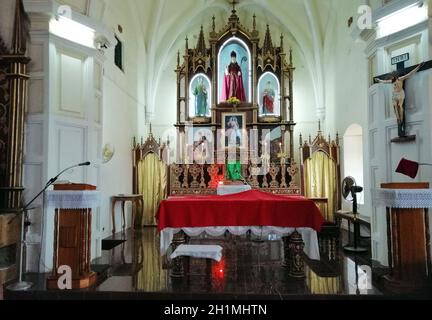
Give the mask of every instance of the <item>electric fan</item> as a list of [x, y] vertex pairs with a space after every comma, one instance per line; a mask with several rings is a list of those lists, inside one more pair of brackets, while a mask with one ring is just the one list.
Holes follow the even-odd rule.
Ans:
[[359, 247], [358, 245], [360, 234], [360, 225], [358, 222], [358, 210], [357, 197], [357, 193], [361, 193], [363, 191], [363, 187], [357, 186], [354, 177], [346, 177], [342, 183], [342, 195], [344, 199], [348, 202], [352, 202], [353, 204], [354, 226], [354, 243], [344, 247], [344, 250], [349, 252], [356, 253], [363, 253], [368, 251], [368, 248]]

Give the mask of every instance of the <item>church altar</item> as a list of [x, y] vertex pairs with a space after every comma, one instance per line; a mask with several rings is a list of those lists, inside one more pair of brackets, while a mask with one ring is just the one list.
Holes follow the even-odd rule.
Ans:
[[161, 233], [161, 255], [165, 254], [172, 242], [175, 234], [182, 231], [189, 236], [198, 236], [204, 232], [214, 236], [222, 236], [227, 231], [235, 235], [243, 235], [250, 231], [257, 236], [267, 236], [271, 234], [276, 234], [280, 236], [290, 236], [295, 230], [301, 234], [305, 245], [305, 253], [312, 259], [320, 260], [317, 234], [325, 220], [314, 202], [299, 196], [286, 196], [274, 195], [255, 190], [242, 193], [222, 196], [195, 196], [173, 197], [161, 202], [157, 216], [158, 228]]
[[202, 25], [195, 48], [191, 48], [186, 37], [184, 53], [178, 52], [176, 69], [177, 81], [177, 114], [175, 147], [168, 142], [165, 148], [165, 154], [173, 154], [169, 171], [169, 195], [207, 195], [216, 194], [220, 181], [246, 181], [252, 188], [276, 194], [300, 194], [300, 188], [296, 185], [294, 177], [298, 171], [294, 159], [294, 132], [293, 75], [295, 70], [293, 63], [292, 50], [285, 51], [283, 34], [278, 45], [274, 45], [269, 24], [261, 43], [255, 15], [251, 20], [252, 28], [246, 28], [240, 21], [234, 6], [227, 23], [219, 30], [214, 16], [207, 39]]

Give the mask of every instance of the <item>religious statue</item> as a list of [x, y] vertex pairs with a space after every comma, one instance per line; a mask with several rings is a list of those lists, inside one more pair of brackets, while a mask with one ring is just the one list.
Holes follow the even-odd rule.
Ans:
[[241, 163], [238, 161], [234, 162], [236, 163], [228, 163], [226, 169], [227, 180], [232, 181], [243, 181], [244, 179], [241, 173]]
[[198, 84], [197, 84], [193, 93], [195, 96], [195, 115], [198, 116], [205, 117], [208, 113], [208, 94], [207, 89], [205, 83], [204, 85], [203, 77], [199, 77], [198, 80]]
[[[231, 63], [226, 67], [224, 79], [223, 84], [222, 97], [222, 101], [226, 101], [230, 98], [234, 97], [238, 98], [242, 102], [246, 102], [246, 95], [244, 87], [242, 74], [241, 67], [237, 62], [237, 55], [234, 50], [231, 54]], [[242, 63], [247, 59], [248, 58], [243, 58]]]
[[264, 91], [263, 96], [263, 114], [273, 114], [274, 112], [275, 92], [275, 90], [273, 89], [270, 81], [268, 81], [267, 84], [267, 86]]
[[194, 158], [195, 160], [199, 160], [199, 163], [203, 163], [208, 160], [209, 160], [210, 153], [209, 146], [209, 142], [206, 136], [202, 135], [199, 140], [194, 142], [193, 150], [194, 154]]
[[403, 76], [399, 76], [395, 71], [389, 80], [382, 80], [378, 78], [375, 78], [375, 81], [380, 83], [393, 84], [393, 90], [392, 99], [394, 111], [395, 112], [398, 124], [398, 131], [399, 137], [406, 137], [406, 129], [405, 106], [405, 99], [406, 97], [404, 89], [404, 81], [412, 76], [419, 71], [419, 69], [425, 64], [422, 63], [409, 73]]

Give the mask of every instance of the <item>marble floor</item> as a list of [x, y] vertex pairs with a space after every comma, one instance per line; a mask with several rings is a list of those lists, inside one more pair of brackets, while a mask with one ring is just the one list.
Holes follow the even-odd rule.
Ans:
[[160, 256], [159, 247], [159, 235], [156, 228], [147, 228], [136, 232], [129, 230], [124, 234], [120, 233], [113, 237], [106, 239], [103, 244], [103, 257], [94, 262], [94, 269], [99, 275], [99, 282], [96, 287], [88, 290], [62, 292], [46, 290], [45, 279], [47, 274], [27, 275], [26, 278], [35, 284], [32, 289], [24, 293], [5, 292], [5, 299], [86, 299], [90, 298], [101, 299], [208, 299], [216, 298], [237, 299], [290, 299], [298, 297], [313, 298], [325, 296], [329, 298], [342, 297], [381, 297], [386, 293], [376, 287], [379, 281], [375, 281], [376, 273], [364, 272], [372, 269], [372, 263], [369, 253], [355, 256], [346, 255], [343, 250], [339, 248], [336, 259], [332, 260], [322, 254], [321, 261], [305, 260], [305, 278], [297, 279], [288, 276], [287, 269], [282, 266], [283, 247], [282, 241], [275, 236], [271, 236], [263, 242], [258, 239], [228, 235], [224, 237], [214, 238], [203, 236], [191, 240], [191, 244], [218, 244], [224, 248], [222, 262], [208, 265], [205, 260], [191, 258], [189, 273], [183, 279], [173, 279], [166, 267], [170, 263]]

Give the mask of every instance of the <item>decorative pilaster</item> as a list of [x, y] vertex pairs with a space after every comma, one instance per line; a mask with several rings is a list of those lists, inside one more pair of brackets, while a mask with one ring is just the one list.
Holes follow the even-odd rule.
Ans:
[[[7, 43], [0, 37], [0, 236], [0, 252], [10, 252], [6, 255], [16, 256], [16, 249], [20, 235], [19, 223], [15, 220], [10, 225], [12, 214], [19, 212], [22, 207], [23, 177], [24, 120], [27, 104], [28, 75], [27, 68], [30, 59], [25, 56], [29, 29], [29, 19], [24, 10], [22, 0], [16, 0], [15, 15], [13, 23], [13, 34], [11, 43]], [[15, 259], [11, 259], [11, 265], [2, 265], [0, 273], [0, 284], [15, 277]]]
[[0, 154], [0, 211], [13, 210], [17, 210], [22, 206], [21, 197], [23, 189], [22, 181], [23, 167], [24, 125], [24, 119], [27, 102], [27, 85], [28, 80], [27, 69], [27, 65], [30, 60], [22, 56], [11, 56], [0, 57], [0, 148], [2, 151]]
[[22, 0], [18, 0], [15, 9], [15, 18], [13, 28], [13, 33], [12, 42], [9, 47], [0, 37], [0, 151], [0, 211], [18, 210], [21, 206], [21, 196], [23, 189], [22, 182], [24, 135], [24, 119], [27, 103], [27, 84], [28, 80], [27, 69], [27, 65], [30, 59], [25, 56], [29, 30], [29, 19], [23, 8]]

